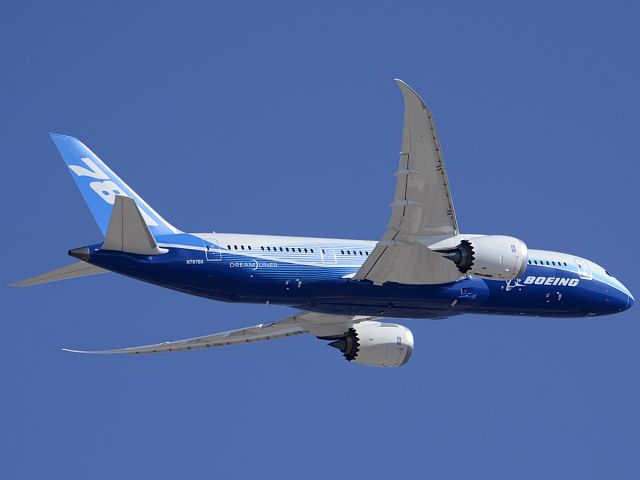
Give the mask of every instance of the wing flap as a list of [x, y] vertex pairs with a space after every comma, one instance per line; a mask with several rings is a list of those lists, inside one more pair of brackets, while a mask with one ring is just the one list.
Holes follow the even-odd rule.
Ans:
[[461, 274], [456, 268], [454, 263], [444, 258], [419, 242], [399, 242], [389, 239], [383, 239], [376, 246], [363, 265], [354, 276], [354, 280], [369, 280], [378, 285], [388, 282], [419, 285], [424, 284], [440, 284], [452, 282], [461, 278]]

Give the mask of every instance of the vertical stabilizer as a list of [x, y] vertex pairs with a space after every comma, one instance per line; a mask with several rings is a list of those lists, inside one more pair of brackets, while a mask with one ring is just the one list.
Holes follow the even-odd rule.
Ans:
[[51, 137], [71, 172], [73, 177], [96, 221], [103, 234], [106, 234], [113, 206], [118, 195], [134, 199], [146, 224], [153, 235], [161, 235], [181, 233], [156, 212], [85, 145], [76, 138], [58, 134], [51, 134]]

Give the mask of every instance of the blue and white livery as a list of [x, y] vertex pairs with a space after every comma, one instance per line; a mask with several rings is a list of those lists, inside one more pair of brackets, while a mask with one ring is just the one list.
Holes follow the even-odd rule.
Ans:
[[85, 353], [148, 353], [225, 346], [310, 333], [339, 349], [347, 360], [364, 365], [391, 367], [404, 365], [411, 356], [414, 342], [411, 330], [401, 325], [380, 321], [386, 318], [442, 319], [466, 313], [556, 317], [581, 317], [616, 313], [630, 308], [635, 302], [629, 290], [597, 263], [571, 254], [529, 249], [523, 241], [509, 236], [460, 234], [433, 116], [421, 98], [404, 82], [397, 80], [405, 101], [403, 136], [391, 216], [383, 237], [378, 241], [237, 234], [184, 233], [167, 222], [79, 140], [65, 135], [51, 135], [103, 234], [102, 242], [68, 251], [81, 262], [14, 284], [24, 286], [108, 272], [113, 272], [179, 291], [220, 301], [288, 305], [300, 310], [299, 314], [274, 322], [200, 337], [151, 345]]

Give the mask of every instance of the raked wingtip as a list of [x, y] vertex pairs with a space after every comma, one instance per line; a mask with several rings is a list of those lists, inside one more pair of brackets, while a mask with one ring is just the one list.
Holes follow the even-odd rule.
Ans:
[[100, 353], [102, 352], [96, 351], [84, 351], [65, 348], [60, 349], [65, 352], [83, 354], [91, 354]]

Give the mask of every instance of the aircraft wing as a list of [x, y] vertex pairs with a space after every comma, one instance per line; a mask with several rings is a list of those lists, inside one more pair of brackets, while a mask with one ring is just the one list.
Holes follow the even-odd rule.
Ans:
[[454, 264], [428, 248], [428, 238], [453, 236], [459, 233], [443, 157], [432, 114], [422, 99], [403, 80], [395, 79], [404, 96], [404, 122], [399, 167], [396, 173], [396, 187], [388, 229], [367, 260], [356, 274], [353, 280], [370, 280], [377, 284], [382, 284], [388, 281], [407, 284], [436, 284], [454, 281], [462, 277]]
[[358, 317], [320, 314], [311, 312], [304, 312], [300, 314], [267, 324], [261, 324], [244, 328], [217, 333], [209, 335], [148, 345], [97, 351], [62, 349], [67, 352], [91, 354], [137, 354], [167, 352], [190, 350], [236, 345], [280, 338], [307, 333], [311, 333], [320, 337], [337, 337], [345, 333], [353, 324], [361, 321], [374, 319], [371, 317]]

